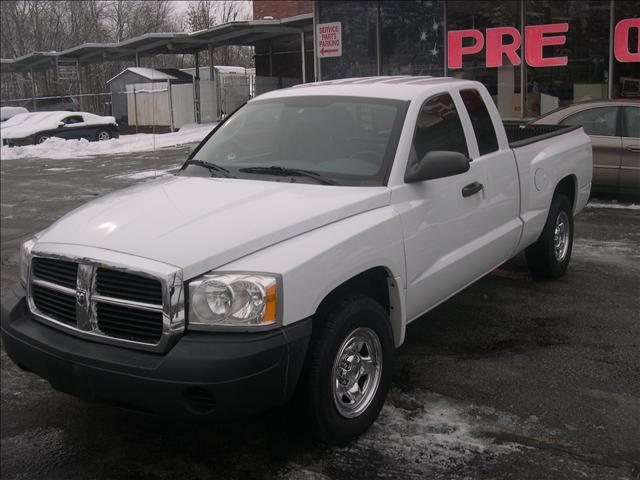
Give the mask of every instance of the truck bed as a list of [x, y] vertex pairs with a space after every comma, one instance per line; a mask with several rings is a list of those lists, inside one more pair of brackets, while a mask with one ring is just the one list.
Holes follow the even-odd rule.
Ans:
[[504, 122], [504, 126], [509, 144], [510, 148], [515, 148], [519, 147], [564, 134], [582, 127], [579, 126], [549, 125], [541, 124], [524, 124]]

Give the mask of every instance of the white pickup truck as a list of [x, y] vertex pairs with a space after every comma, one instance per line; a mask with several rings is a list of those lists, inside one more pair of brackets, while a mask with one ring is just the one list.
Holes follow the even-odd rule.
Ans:
[[574, 215], [584, 207], [591, 191], [592, 161], [590, 138], [578, 127], [503, 125], [489, 93], [480, 83], [448, 78], [412, 77], [374, 77], [307, 84], [259, 95], [226, 119], [196, 148], [179, 173], [104, 196], [66, 215], [22, 245], [20, 275], [24, 290], [5, 297], [2, 307], [2, 333], [7, 354], [20, 366], [47, 379], [55, 388], [81, 397], [159, 414], [222, 417], [251, 414], [295, 399], [320, 441], [343, 444], [363, 433], [377, 417], [390, 385], [395, 348], [403, 343], [407, 325], [524, 249], [534, 276], [552, 278], [564, 275], [571, 255]]

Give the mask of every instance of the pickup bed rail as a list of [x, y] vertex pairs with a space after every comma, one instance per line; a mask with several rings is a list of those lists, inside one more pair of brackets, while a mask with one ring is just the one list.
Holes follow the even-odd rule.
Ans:
[[527, 145], [546, 139], [561, 135], [575, 130], [582, 127], [580, 126], [548, 125], [540, 124], [536, 125], [530, 124], [522, 124], [505, 122], [504, 126], [510, 148], [515, 148]]

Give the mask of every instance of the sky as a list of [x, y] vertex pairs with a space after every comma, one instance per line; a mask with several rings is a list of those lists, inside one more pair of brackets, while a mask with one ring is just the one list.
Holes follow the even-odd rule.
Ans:
[[[173, 3], [175, 12], [180, 16], [186, 16], [187, 11], [190, 0], [173, 0], [172, 3]], [[247, 18], [251, 18], [252, 14], [252, 2], [248, 0], [238, 0], [245, 5], [244, 6], [247, 13]]]

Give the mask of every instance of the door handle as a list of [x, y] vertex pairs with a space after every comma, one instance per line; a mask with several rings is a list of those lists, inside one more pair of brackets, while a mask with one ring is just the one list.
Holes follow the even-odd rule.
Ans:
[[475, 194], [480, 191], [484, 188], [482, 184], [476, 181], [462, 188], [462, 193], [463, 197], [468, 197]]
[[640, 152], [640, 146], [634, 145], [630, 145], [626, 147], [624, 147], [628, 150], [634, 152]]

